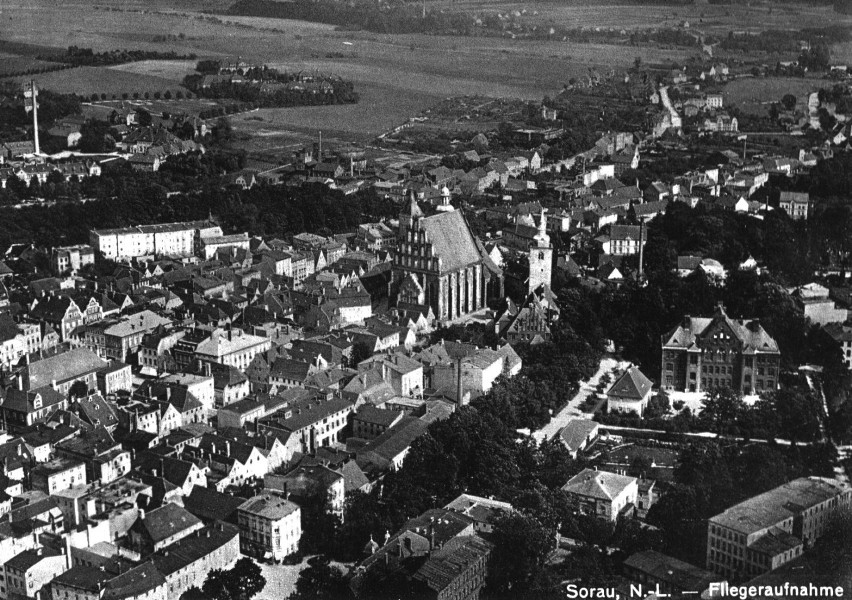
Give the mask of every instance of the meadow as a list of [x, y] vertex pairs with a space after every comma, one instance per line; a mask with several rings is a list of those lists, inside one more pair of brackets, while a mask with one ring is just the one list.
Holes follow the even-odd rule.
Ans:
[[61, 93], [73, 93], [86, 97], [96, 94], [106, 94], [107, 98], [120, 97], [126, 93], [131, 97], [137, 92], [139, 95], [170, 92], [174, 94], [179, 90], [186, 93], [186, 89], [173, 80], [153, 76], [136, 74], [102, 67], [81, 67], [23, 77], [14, 79], [22, 83], [33, 79], [39, 87]]

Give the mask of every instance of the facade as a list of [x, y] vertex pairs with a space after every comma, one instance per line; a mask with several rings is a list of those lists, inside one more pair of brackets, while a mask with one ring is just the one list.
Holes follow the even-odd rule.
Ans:
[[412, 194], [407, 209], [401, 212], [397, 248], [393, 268], [393, 283], [397, 290], [397, 306], [403, 307], [420, 306], [429, 306], [439, 320], [449, 321], [481, 309], [486, 306], [487, 286], [493, 275], [481, 253], [476, 241], [460, 211], [444, 211], [429, 217], [425, 217]]
[[802, 554], [803, 550], [812, 546], [832, 523], [832, 515], [849, 511], [852, 506], [852, 489], [846, 484], [836, 480], [818, 477], [808, 477], [793, 480], [774, 489], [744, 501], [709, 519], [707, 549], [707, 569], [719, 575], [738, 581], [749, 579], [777, 568]]
[[240, 556], [239, 531], [237, 527], [229, 523], [217, 522], [177, 541], [154, 554], [153, 563], [165, 578], [168, 591], [168, 598], [178, 598], [191, 587], [201, 588], [211, 569], [227, 569]]
[[569, 480], [562, 488], [572, 503], [580, 513], [615, 522], [619, 516], [630, 511], [636, 505], [638, 494], [638, 483], [636, 478], [603, 471], [585, 469]]
[[208, 221], [197, 221], [141, 226], [104, 230], [91, 230], [90, 235], [90, 245], [106, 259], [119, 260], [151, 255], [190, 256], [196, 252], [202, 238], [223, 236], [220, 226]]
[[635, 366], [627, 369], [613, 384], [607, 391], [607, 412], [624, 413], [635, 413], [641, 418], [651, 395], [653, 383]]
[[271, 493], [263, 493], [248, 500], [238, 508], [238, 519], [240, 534], [240, 544], [242, 552], [249, 555], [271, 558], [278, 561], [297, 551], [302, 532], [301, 523], [301, 510], [299, 506], [281, 496]]
[[662, 388], [682, 391], [703, 391], [717, 387], [727, 387], [748, 394], [772, 391], [777, 388], [780, 362], [780, 351], [776, 342], [763, 328], [757, 320], [735, 320], [728, 317], [723, 306], [719, 305], [712, 317], [706, 318], [685, 317], [680, 325], [662, 337]]
[[779, 201], [779, 208], [785, 211], [791, 219], [796, 220], [807, 219], [809, 215], [810, 201], [808, 192], [799, 192], [781, 191]]
[[829, 337], [840, 349], [843, 363], [848, 369], [852, 369], [852, 326], [838, 323], [831, 323], [822, 328], [823, 333]]
[[86, 468], [85, 464], [81, 461], [63, 457], [59, 457], [44, 463], [39, 464], [33, 468], [31, 475], [33, 488], [50, 494], [87, 483]]
[[126, 318], [116, 321], [104, 321], [86, 327], [79, 337], [84, 344], [100, 356], [109, 360], [126, 361], [130, 355], [136, 353], [140, 348], [145, 335], [160, 327], [166, 327], [171, 325], [171, 321], [149, 310], [146, 310]]
[[206, 339], [197, 345], [195, 352], [196, 358], [206, 362], [214, 362], [235, 367], [241, 370], [245, 370], [256, 355], [265, 352], [271, 348], [271, 339], [246, 333], [240, 329], [234, 328], [226, 330], [217, 329]]
[[95, 254], [94, 249], [88, 245], [76, 245], [74, 246], [58, 247], [53, 249], [51, 253], [51, 262], [54, 272], [58, 274], [63, 274], [69, 271], [73, 274], [86, 265], [94, 264]]
[[529, 267], [529, 275], [527, 283], [527, 294], [531, 294], [542, 286], [550, 287], [552, 278], [553, 250], [549, 236], [546, 232], [547, 220], [545, 216], [544, 209], [542, 209], [539, 223], [538, 232], [534, 239], [534, 245], [530, 247], [528, 255]]
[[60, 551], [45, 547], [39, 547], [22, 552], [6, 561], [2, 569], [2, 580], [0, 584], [0, 597], [11, 600], [16, 600], [26, 598], [35, 598], [44, 593], [44, 588], [56, 577], [70, 568], [70, 558], [67, 553], [68, 549], [64, 548]]

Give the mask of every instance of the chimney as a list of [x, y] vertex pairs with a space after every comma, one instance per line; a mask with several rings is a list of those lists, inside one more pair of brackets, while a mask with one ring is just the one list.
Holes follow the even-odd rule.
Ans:
[[170, 386], [166, 388], [166, 399], [168, 402], [171, 398], [171, 388]]
[[639, 276], [640, 282], [644, 275], [644, 245], [643, 241], [644, 237], [644, 218], [640, 218], [639, 233]]
[[209, 362], [205, 362], [205, 365], [204, 372], [207, 377], [211, 376], [211, 365]]
[[139, 519], [144, 520], [145, 518], [145, 511], [143, 508], [139, 508], [138, 511], [138, 517]]
[[65, 535], [63, 540], [64, 542], [64, 546], [62, 550], [65, 560], [66, 568], [69, 569], [71, 568], [71, 539], [70, 535]]
[[230, 441], [226, 441], [225, 444], [225, 454], [226, 456], [230, 456]]
[[23, 391], [24, 386], [23, 385], [23, 374], [19, 371], [16, 375], [17, 383], [17, 387], [19, 391]]
[[55, 391], [59, 390], [58, 389], [57, 380], [55, 379], [53, 379], [51, 383], [52, 389]]

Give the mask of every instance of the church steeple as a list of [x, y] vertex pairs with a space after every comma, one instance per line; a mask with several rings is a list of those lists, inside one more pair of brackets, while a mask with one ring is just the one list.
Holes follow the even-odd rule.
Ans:
[[528, 287], [527, 292], [529, 294], [535, 291], [541, 286], [549, 287], [551, 283], [552, 271], [553, 251], [550, 238], [546, 231], [546, 216], [543, 207], [542, 209], [538, 226], [538, 232], [534, 237], [534, 245], [530, 246], [528, 257], [529, 267]]
[[415, 194], [413, 190], [409, 190], [408, 206], [399, 214], [399, 238], [406, 238], [408, 229], [414, 229], [417, 221], [424, 216], [417, 202]]
[[452, 212], [454, 208], [451, 203], [451, 193], [448, 187], [444, 186], [441, 191], [441, 204], [437, 207], [437, 211], [442, 212]]
[[550, 247], [550, 238], [546, 231], [546, 217], [544, 208], [542, 208], [538, 228], [538, 232], [534, 239], [538, 248], [546, 248]]

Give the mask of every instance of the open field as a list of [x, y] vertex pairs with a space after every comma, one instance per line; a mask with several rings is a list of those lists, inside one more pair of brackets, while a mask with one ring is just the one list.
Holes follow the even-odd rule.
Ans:
[[[366, 32], [342, 32], [323, 24], [250, 17], [211, 16], [192, 11], [222, 9], [228, 1], [99, 0], [96, 11], [86, 0], [33, 0], [2, 6], [3, 38], [15, 42], [47, 39], [59, 49], [72, 44], [100, 51], [120, 48], [165, 51], [209, 57], [236, 57], [271, 64], [283, 70], [318, 70], [353, 81], [363, 100], [359, 106], [304, 107], [269, 111], [263, 122], [235, 118], [235, 126], [244, 131], [264, 130], [270, 144], [275, 131], [312, 132], [319, 128], [354, 137], [372, 137], [402, 122], [442, 98], [455, 95], [507, 96], [533, 100], [558, 93], [569, 79], [587, 74], [590, 67], [602, 72], [629, 68], [638, 56], [646, 63], [684, 63], [696, 50], [676, 47], [666, 49], [558, 41], [533, 41], [488, 37], [460, 37], [413, 35], [383, 35]], [[501, 11], [527, 8], [527, 18], [556, 22], [574, 27], [656, 27], [688, 19], [694, 28], [727, 30], [836, 24], [850, 19], [822, 7], [773, 7], [771, 15], [768, 5], [740, 6], [698, 5], [673, 7], [575, 3], [464, 2], [440, 6], [447, 10]], [[103, 82], [104, 71], [71, 70], [44, 76], [43, 86], [89, 94], [175, 90], [192, 65], [190, 61], [146, 61], [109, 68]], [[175, 36], [164, 43], [161, 36]]]
[[9, 74], [31, 69], [50, 68], [56, 66], [56, 63], [38, 60], [34, 58], [12, 54], [0, 52], [0, 77]]
[[137, 75], [150, 76], [165, 79], [171, 81], [182, 82], [185, 76], [194, 72], [197, 61], [146, 60], [144, 61], [116, 65], [108, 67], [109, 69]]
[[527, 11], [519, 18], [532, 23], [551, 24], [555, 23], [577, 27], [596, 27], [632, 30], [660, 27], [675, 27], [687, 20], [691, 27], [711, 32], [725, 32], [733, 29], [756, 31], [770, 29], [786, 30], [807, 27], [823, 27], [830, 24], [852, 23], [852, 17], [836, 13], [829, 5], [812, 6], [805, 3], [790, 5], [766, 2], [737, 3], [728, 5], [699, 3], [673, 6], [662, 4], [620, 4], [616, 2], [500, 2], [469, 0], [463, 0], [447, 6], [442, 3], [444, 10], [504, 13], [512, 11]]
[[832, 82], [820, 79], [768, 77], [766, 78], [746, 78], [735, 80], [725, 85], [722, 90], [726, 105], [735, 104], [743, 110], [756, 114], [766, 114], [769, 107], [769, 102], [779, 102], [784, 95], [789, 93], [795, 95], [800, 102], [805, 101], [808, 94], [822, 87], [831, 87]]
[[92, 93], [105, 94], [110, 97], [114, 94], [120, 97], [124, 92], [132, 96], [136, 91], [140, 94], [170, 91], [174, 94], [178, 90], [186, 91], [178, 82], [158, 77], [128, 73], [122, 71], [99, 67], [81, 67], [19, 78], [21, 82], [32, 79], [36, 81], [37, 85], [41, 88], [63, 93], [75, 93], [86, 97]]

